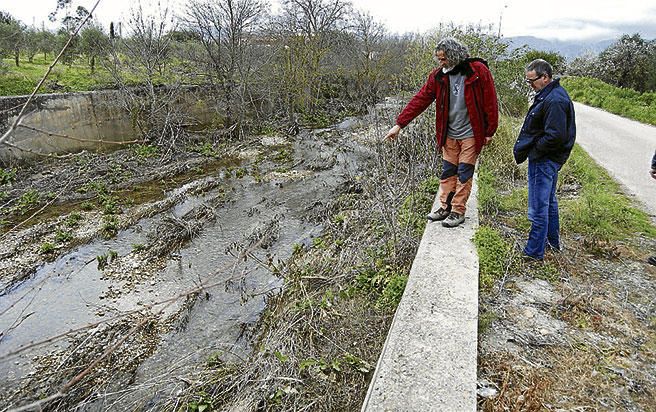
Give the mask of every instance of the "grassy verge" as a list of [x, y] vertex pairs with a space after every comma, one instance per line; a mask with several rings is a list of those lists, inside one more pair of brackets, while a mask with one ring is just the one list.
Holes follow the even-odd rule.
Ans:
[[567, 90], [573, 100], [592, 106], [601, 108], [612, 113], [645, 123], [656, 125], [656, 92], [652, 92], [640, 93], [631, 89], [620, 88], [608, 84], [596, 79], [580, 77], [568, 77], [562, 79], [561, 83]]
[[[80, 91], [86, 91], [111, 87], [114, 83], [109, 73], [101, 66], [97, 66], [93, 74], [90, 67], [81, 61], [70, 66], [58, 64], [51, 73], [40, 91], [42, 93]], [[20, 66], [16, 67], [11, 59], [4, 59], [8, 72], [0, 77], [0, 95], [2, 96], [30, 94], [46, 72], [51, 61], [43, 59], [43, 55], [34, 58], [32, 64], [26, 60], [20, 60]]]
[[527, 218], [526, 164], [518, 166], [511, 159], [512, 146], [519, 127], [519, 120], [504, 117], [495, 143], [482, 154], [479, 170], [479, 194], [481, 225], [474, 238], [480, 258], [479, 379], [495, 394], [479, 398], [479, 409], [487, 411], [520, 410], [656, 410], [652, 389], [636, 390], [635, 383], [654, 387], [656, 376], [647, 366], [656, 360], [656, 331], [651, 303], [656, 297], [653, 286], [656, 279], [656, 271], [644, 261], [656, 244], [656, 231], [647, 214], [635, 208], [608, 174], [577, 146], [559, 176], [558, 196], [560, 205], [561, 236], [565, 249], [562, 253], [548, 252], [543, 263], [524, 262], [520, 257], [530, 225]]

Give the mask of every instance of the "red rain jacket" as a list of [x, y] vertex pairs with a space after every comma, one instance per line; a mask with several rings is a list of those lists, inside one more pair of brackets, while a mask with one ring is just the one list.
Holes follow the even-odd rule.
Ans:
[[[464, 61], [465, 87], [465, 99], [476, 144], [477, 154], [481, 151], [485, 138], [493, 136], [498, 126], [498, 104], [496, 91], [493, 78], [484, 60], [475, 58]], [[438, 148], [442, 147], [446, 140], [449, 105], [449, 78], [448, 74], [443, 73], [441, 68], [437, 68], [430, 73], [427, 81], [420, 90], [410, 101], [399, 115], [396, 122], [402, 128], [406, 126], [416, 117], [420, 114], [435, 100], [436, 104], [436, 136]]]

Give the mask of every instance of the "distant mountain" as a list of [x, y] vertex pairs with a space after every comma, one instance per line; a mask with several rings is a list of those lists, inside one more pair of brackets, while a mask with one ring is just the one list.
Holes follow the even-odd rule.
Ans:
[[532, 49], [544, 51], [550, 51], [557, 52], [564, 56], [568, 61], [587, 52], [600, 53], [617, 40], [615, 39], [610, 39], [594, 41], [570, 41], [548, 40], [530, 36], [518, 36], [516, 37], [508, 37], [503, 40], [509, 45], [511, 50], [519, 48], [525, 45]]

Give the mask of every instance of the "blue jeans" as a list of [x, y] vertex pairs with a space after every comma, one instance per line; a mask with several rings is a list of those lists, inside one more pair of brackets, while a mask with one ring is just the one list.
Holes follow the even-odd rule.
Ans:
[[527, 245], [524, 250], [525, 254], [537, 259], [543, 259], [547, 243], [554, 249], [560, 250], [559, 231], [559, 221], [558, 204], [556, 196], [556, 190], [558, 173], [562, 165], [547, 159], [540, 159], [535, 161], [529, 161], [528, 168], [528, 218], [531, 224]]

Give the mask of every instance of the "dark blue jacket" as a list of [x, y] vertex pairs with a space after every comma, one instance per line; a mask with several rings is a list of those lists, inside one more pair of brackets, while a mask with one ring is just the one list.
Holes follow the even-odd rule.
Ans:
[[576, 129], [574, 108], [571, 100], [564, 88], [560, 86], [559, 79], [555, 79], [536, 94], [534, 101], [527, 114], [523, 125], [513, 149], [515, 159], [518, 164], [524, 162], [527, 158], [532, 161], [547, 158], [562, 165], [568, 158], [575, 143]]

